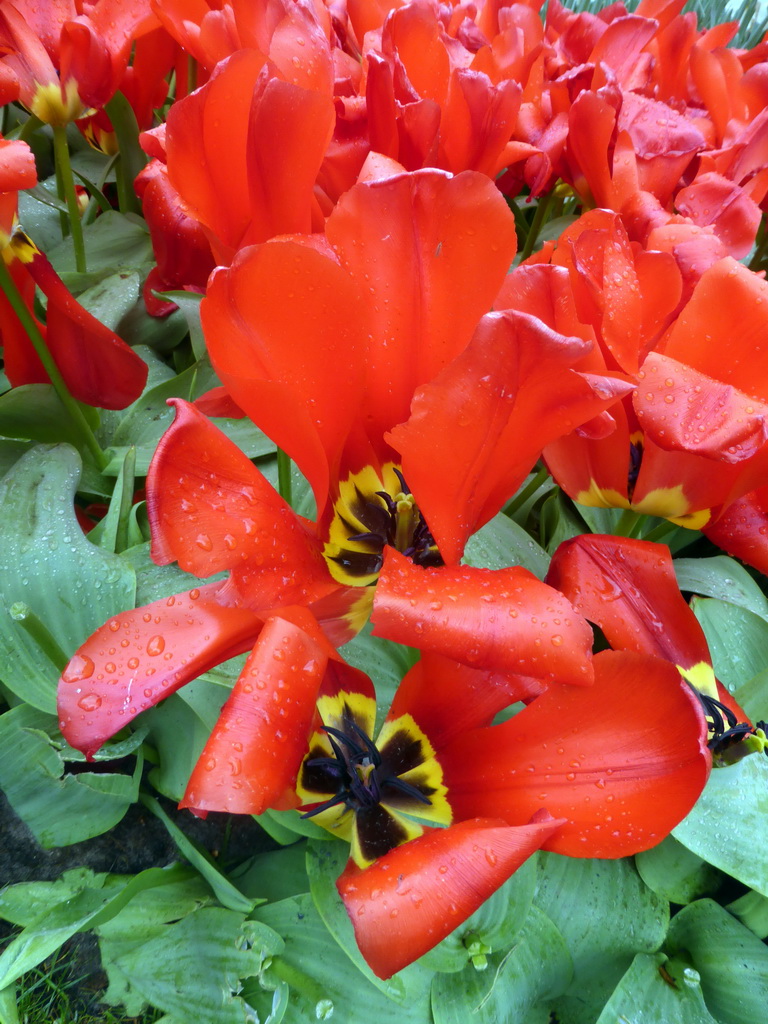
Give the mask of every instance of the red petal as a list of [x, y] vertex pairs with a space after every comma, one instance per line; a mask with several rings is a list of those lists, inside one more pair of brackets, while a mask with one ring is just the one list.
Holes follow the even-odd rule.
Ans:
[[37, 252], [26, 266], [29, 273], [48, 299], [46, 318], [47, 329], [46, 338], [49, 349], [72, 395], [81, 402], [107, 409], [122, 409], [137, 399], [143, 391], [148, 372], [147, 365], [128, 345], [81, 306], [64, 285], [45, 256]]
[[242, 451], [193, 406], [180, 399], [171, 399], [176, 411], [175, 421], [162, 438], [150, 467], [147, 483], [149, 516], [152, 529], [154, 560], [162, 564], [177, 560], [183, 569], [204, 577], [225, 569], [232, 569], [239, 602], [265, 608], [317, 599], [336, 587], [323, 559], [319, 542]]
[[521, 700], [528, 701], [543, 691], [543, 687], [526, 677], [473, 668], [441, 655], [424, 651], [419, 661], [408, 672], [399, 685], [387, 717], [392, 720], [409, 713], [428, 737], [437, 752], [442, 745], [468, 729], [490, 725], [495, 715], [501, 710]]
[[730, 505], [715, 522], [706, 526], [703, 531], [708, 538], [729, 554], [740, 559], [763, 573], [768, 575], [768, 487], [764, 487], [747, 494]]
[[617, 857], [633, 854], [659, 843], [692, 808], [707, 780], [711, 766], [705, 718], [697, 696], [669, 662], [632, 652], [608, 652], [595, 656], [595, 682], [591, 688], [551, 687], [512, 719], [498, 726], [466, 733], [439, 752], [451, 805], [457, 818], [495, 813], [512, 824], [525, 822], [540, 807], [569, 820], [545, 845], [548, 850], [572, 856]]
[[277, 616], [267, 621], [195, 767], [180, 806], [209, 811], [226, 811], [230, 813], [259, 814], [280, 802], [286, 792], [295, 788], [297, 772], [306, 753], [315, 713], [317, 697], [327, 662], [326, 644], [318, 642], [298, 626]]
[[593, 637], [590, 627], [561, 594], [537, 580], [530, 572], [519, 566], [496, 570], [467, 567], [421, 568], [391, 548], [386, 548], [383, 568], [376, 589], [373, 614], [374, 635], [442, 654], [475, 668], [526, 675], [538, 679], [586, 685], [592, 680], [591, 651]]
[[223, 584], [213, 583], [204, 587], [154, 602], [147, 606], [121, 613], [100, 627], [78, 650], [63, 673], [58, 687], [58, 709], [61, 731], [70, 744], [90, 756], [109, 738], [125, 726], [136, 716], [208, 669], [250, 648], [261, 629], [263, 619], [242, 608], [223, 606], [217, 599]]
[[507, 827], [496, 818], [465, 821], [443, 830], [429, 830], [418, 838], [394, 849], [364, 871], [348, 867], [336, 884], [354, 927], [356, 940], [365, 959], [379, 978], [387, 978], [423, 955], [468, 918], [487, 899], [558, 829], [562, 822], [548, 817], [517, 827]]
[[483, 317], [468, 348], [432, 381], [415, 393], [410, 419], [390, 432], [387, 439], [402, 455], [403, 472], [446, 563], [458, 562], [469, 535], [492, 518], [523, 481], [546, 445], [599, 414], [632, 388], [629, 383], [611, 378], [586, 376], [571, 369], [589, 348], [582, 339], [559, 336], [534, 316], [508, 311]]
[[[681, 450], [729, 463], [741, 462], [758, 453], [768, 441], [768, 401], [754, 398], [729, 383], [721, 382], [726, 373], [720, 372], [716, 379], [668, 355], [653, 352], [646, 359], [638, 375], [639, 385], [634, 397], [634, 406], [641, 426], [659, 446], [667, 450]], [[720, 349], [722, 365], [730, 355], [730, 344]], [[755, 386], [762, 389], [764, 385], [758, 376], [759, 368], [755, 366]]]
[[230, 269], [213, 273], [200, 313], [213, 364], [232, 398], [272, 439], [294, 459], [310, 481], [320, 512], [326, 502], [330, 471], [335, 471], [345, 441], [360, 407], [364, 377], [365, 339], [361, 326], [367, 318], [358, 290], [348, 273], [333, 260], [312, 247], [291, 241], [276, 241], [241, 251]]
[[579, 612], [600, 627], [613, 648], [656, 655], [684, 668], [703, 662], [711, 664], [707, 642], [700, 624], [679, 590], [669, 550], [666, 546], [645, 541], [612, 536], [582, 535], [561, 544], [553, 556], [546, 581], [565, 595]]

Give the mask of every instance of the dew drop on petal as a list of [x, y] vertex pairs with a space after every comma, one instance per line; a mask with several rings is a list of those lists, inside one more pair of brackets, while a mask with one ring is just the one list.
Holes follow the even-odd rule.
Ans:
[[85, 695], [77, 701], [78, 707], [87, 712], [91, 712], [96, 710], [102, 705], [102, 698], [97, 694], [91, 693]]
[[146, 651], [149, 656], [157, 656], [161, 654], [165, 648], [165, 639], [160, 635], [156, 635], [151, 637], [147, 644]]
[[94, 664], [91, 658], [86, 655], [75, 655], [71, 660], [62, 675], [62, 681], [66, 683], [77, 682], [92, 677], [94, 670]]

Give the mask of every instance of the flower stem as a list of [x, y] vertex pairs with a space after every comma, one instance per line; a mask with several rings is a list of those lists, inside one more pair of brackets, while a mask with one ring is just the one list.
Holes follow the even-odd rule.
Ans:
[[282, 498], [290, 505], [292, 504], [292, 490], [291, 467], [291, 461], [288, 455], [282, 450], [278, 448], [277, 453], [278, 477], [278, 490]]
[[538, 200], [537, 205], [532, 222], [527, 234], [524, 247], [520, 255], [520, 263], [529, 257], [532, 253], [540, 232], [553, 199], [554, 192], [549, 192], [546, 196]]
[[20, 321], [53, 386], [54, 390], [70, 416], [83, 444], [91, 453], [97, 466], [101, 471], [107, 464], [107, 460], [91, 429], [78, 403], [72, 396], [58, 368], [49, 351], [44, 338], [32, 314], [26, 305], [4, 261], [0, 258], [0, 286]]
[[512, 517], [525, 503], [545, 482], [549, 477], [549, 470], [544, 466], [538, 470], [528, 484], [519, 491], [511, 500], [504, 509], [505, 516]]
[[618, 536], [628, 537], [632, 536], [635, 528], [642, 518], [642, 513], [636, 512], [631, 509], [625, 509], [618, 521], [614, 530], [614, 534]]
[[75, 258], [76, 268], [79, 273], [83, 273], [87, 270], [86, 261], [86, 256], [80, 212], [71, 165], [66, 135], [66, 125], [53, 125], [54, 154], [57, 171], [57, 178], [61, 185], [62, 198], [66, 200], [69, 217], [69, 225], [72, 237]]

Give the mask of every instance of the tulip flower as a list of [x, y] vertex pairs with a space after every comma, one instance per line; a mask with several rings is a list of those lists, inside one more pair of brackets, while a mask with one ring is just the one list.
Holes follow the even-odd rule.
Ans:
[[553, 681], [530, 705], [502, 725], [491, 725], [495, 713], [527, 694], [525, 681], [505, 672], [468, 667], [442, 655], [425, 653], [403, 680], [377, 738], [373, 740], [377, 701], [369, 678], [334, 655], [324, 660], [322, 646], [294, 623], [277, 619], [266, 626], [192, 775], [182, 804], [198, 809], [252, 812], [293, 805], [325, 829], [351, 843], [350, 861], [337, 884], [364, 956], [378, 976], [386, 977], [410, 963], [463, 921], [538, 847], [578, 856], [619, 857], [647, 848], [662, 839], [690, 809], [707, 779], [712, 759], [706, 747], [706, 721], [697, 700], [674, 668], [660, 659], [623, 652], [598, 654], [593, 687], [569, 687]]

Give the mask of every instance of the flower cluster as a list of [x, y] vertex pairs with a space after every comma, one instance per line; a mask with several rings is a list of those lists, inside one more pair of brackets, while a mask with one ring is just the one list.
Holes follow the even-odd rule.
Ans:
[[[611, 859], [647, 850], [666, 837], [696, 803], [716, 760], [757, 732], [715, 676], [704, 636], [676, 584], [668, 549], [646, 540], [563, 532], [545, 582], [514, 563], [491, 569], [463, 564], [467, 544], [523, 487], [539, 461], [576, 504], [661, 518], [658, 530], [694, 530], [764, 572], [768, 569], [768, 289], [760, 269], [768, 188], [768, 50], [728, 48], [737, 24], [702, 30], [680, 0], [643, 0], [633, 14], [618, 2], [595, 14], [538, 2], [253, 0], [56, 3], [54, 19], [23, 0], [0, 3], [0, 102], [18, 101], [60, 138], [71, 120], [102, 153], [118, 153], [129, 109], [148, 161], [135, 179], [156, 260], [142, 288], [148, 312], [159, 319], [174, 311], [173, 290], [198, 293], [205, 348], [221, 385], [194, 402], [172, 397], [175, 417], [153, 456], [145, 485], [153, 560], [210, 581], [111, 617], [79, 646], [60, 677], [57, 708], [63, 737], [89, 757], [138, 715], [235, 654], [248, 657], [191, 776], [181, 804], [198, 812], [292, 810], [352, 844], [338, 888], [366, 961], [384, 979], [409, 964], [460, 925], [536, 850]], [[76, 400], [121, 409], [140, 396], [147, 377], [142, 359], [76, 303], [33, 242], [15, 223], [16, 194], [38, 180], [25, 142], [2, 142], [1, 255], [55, 366], [39, 363], [21, 307], [0, 303], [7, 375], [13, 386], [60, 377]], [[309, 482], [316, 514], [303, 517], [210, 417], [249, 418]], [[343, 648], [371, 618], [374, 634], [418, 653], [377, 729], [375, 680], [343, 659]], [[32, 315], [35, 282], [48, 297], [45, 325]], [[592, 622], [612, 649], [594, 653]]]

